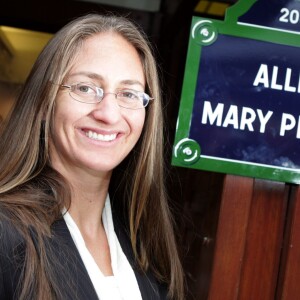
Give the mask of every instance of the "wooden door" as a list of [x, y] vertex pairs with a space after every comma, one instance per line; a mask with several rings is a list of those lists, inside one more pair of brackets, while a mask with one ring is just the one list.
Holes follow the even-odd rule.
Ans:
[[300, 258], [300, 192], [297, 186], [277, 182], [227, 175], [224, 182], [221, 202], [213, 264], [208, 297], [211, 300], [226, 300], [245, 299], [266, 300], [283, 299], [287, 300], [300, 299], [300, 270], [299, 266]]

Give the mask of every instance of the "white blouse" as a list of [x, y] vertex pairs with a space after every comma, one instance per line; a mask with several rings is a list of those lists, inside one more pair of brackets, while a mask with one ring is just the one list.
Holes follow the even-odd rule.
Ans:
[[77, 248], [93, 284], [99, 299], [104, 300], [140, 300], [142, 299], [137, 281], [134, 273], [122, 249], [114, 230], [110, 201], [109, 196], [107, 196], [102, 215], [102, 220], [107, 237], [110, 250], [112, 268], [114, 276], [104, 276], [86, 246], [84, 240], [78, 227], [69, 213], [65, 211], [63, 214], [64, 219], [66, 223]]

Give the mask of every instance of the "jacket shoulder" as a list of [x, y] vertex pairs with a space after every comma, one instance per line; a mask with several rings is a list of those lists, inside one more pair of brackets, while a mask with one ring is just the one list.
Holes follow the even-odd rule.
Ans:
[[25, 244], [21, 234], [16, 228], [12, 221], [1, 211], [0, 216], [0, 299], [13, 299], [17, 289], [20, 277], [21, 272], [23, 268], [25, 252]]
[[132, 267], [136, 277], [140, 290], [143, 300], [167, 300], [168, 288], [166, 284], [160, 282], [154, 275], [150, 268], [145, 272], [140, 269], [134, 255], [130, 240], [129, 232], [128, 228], [125, 223], [119, 216], [115, 211], [113, 211], [114, 229], [119, 241], [123, 251]]

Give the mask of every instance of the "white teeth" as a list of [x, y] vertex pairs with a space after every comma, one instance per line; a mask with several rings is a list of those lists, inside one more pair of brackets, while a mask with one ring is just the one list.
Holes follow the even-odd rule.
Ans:
[[87, 137], [88, 137], [95, 140], [104, 141], [111, 141], [115, 139], [116, 139], [117, 134], [112, 134], [108, 135], [98, 134], [95, 132], [89, 130], [85, 133]]

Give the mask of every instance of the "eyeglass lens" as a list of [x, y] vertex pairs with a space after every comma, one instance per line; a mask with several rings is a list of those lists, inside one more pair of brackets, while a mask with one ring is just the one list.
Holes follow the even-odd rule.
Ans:
[[125, 108], [134, 109], [139, 109], [144, 107], [148, 105], [150, 98], [146, 93], [133, 90], [129, 89], [125, 89], [117, 92], [118, 93], [104, 93], [103, 89], [102, 89], [91, 84], [85, 83], [79, 83], [69, 86], [65, 86], [70, 88], [70, 96], [75, 100], [86, 103], [95, 103], [100, 102], [103, 98], [105, 94], [114, 94], [118, 102], [118, 105]]

